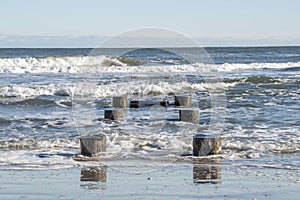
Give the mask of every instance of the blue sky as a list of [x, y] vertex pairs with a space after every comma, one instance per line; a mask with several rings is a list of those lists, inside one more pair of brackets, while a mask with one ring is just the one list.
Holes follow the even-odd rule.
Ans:
[[98, 0], [53, 0], [49, 1], [33, 0], [6, 0], [0, 2], [0, 47], [34, 47], [38, 46], [47, 47], [55, 47], [94, 46], [102, 40], [120, 32], [136, 28], [147, 27], [157, 27], [175, 30], [186, 34], [207, 46], [272, 45], [300, 45], [300, 39], [300, 0], [188, 0], [184, 1], [166, 0], [108, 0], [104, 1]]

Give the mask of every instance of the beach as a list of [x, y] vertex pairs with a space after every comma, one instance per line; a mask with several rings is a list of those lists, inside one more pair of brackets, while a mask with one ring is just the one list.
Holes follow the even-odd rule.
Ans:
[[[135, 173], [136, 168], [132, 166], [127, 166], [125, 161], [122, 167], [118, 166], [99, 167], [99, 163], [84, 163], [83, 166], [60, 170], [28, 171], [11, 171], [9, 170], [1, 171], [1, 180], [0, 184], [1, 188], [1, 199], [142, 199], [246, 199], [297, 199], [299, 192], [300, 183], [299, 176], [299, 170], [285, 170], [279, 169], [238, 165], [238, 161], [231, 161], [235, 164], [228, 163], [214, 165], [208, 164], [178, 163], [174, 163], [168, 166], [161, 168], [142, 166], [137, 167], [139, 171], [145, 171], [145, 173], [141, 172]], [[81, 181], [81, 172], [87, 168], [92, 169], [99, 169], [95, 172], [90, 174], [90, 181]], [[197, 167], [202, 166], [202, 172], [211, 170], [215, 167], [219, 168], [218, 172], [209, 172], [214, 174], [208, 176], [194, 175], [197, 171]], [[99, 179], [97, 173], [101, 174]]]

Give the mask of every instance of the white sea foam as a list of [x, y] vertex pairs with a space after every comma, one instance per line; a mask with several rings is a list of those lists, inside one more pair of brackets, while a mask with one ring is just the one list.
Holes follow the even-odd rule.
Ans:
[[[183, 159], [182, 154], [188, 154], [192, 152], [192, 137], [193, 133], [185, 131], [180, 131], [173, 134], [161, 132], [161, 134], [137, 134], [125, 135], [118, 133], [107, 134], [107, 153], [103, 155], [106, 159], [106, 161], [120, 161], [130, 159], [150, 160], [150, 164], [156, 165], [158, 161], [164, 160], [170, 162]], [[74, 161], [73, 161], [71, 157], [76, 156], [80, 151], [78, 147], [78, 143], [71, 148], [67, 142], [59, 144], [61, 146], [53, 146], [49, 141], [43, 144], [41, 143], [39, 148], [27, 149], [18, 149], [0, 150], [1, 155], [0, 160], [0, 166], [2, 169], [39, 170], [58, 169], [69, 168], [80, 164]], [[279, 143], [257, 142], [247, 142], [236, 139], [232, 140], [223, 138], [221, 155], [226, 159], [234, 159], [245, 158], [256, 159], [270, 154], [270, 152], [281, 153], [285, 153], [296, 152], [300, 150], [299, 143], [292, 144], [288, 142], [277, 144]]]
[[79, 148], [79, 141], [76, 139], [57, 138], [55, 139], [45, 139], [41, 140], [35, 139], [17, 139], [12, 138], [4, 140], [0, 140], [0, 145], [1, 149], [27, 149], [46, 148], [51, 148], [49, 149], [56, 148]]
[[230, 71], [254, 69], [280, 69], [293, 68], [300, 67], [300, 62], [289, 62], [285, 63], [252, 63], [248, 64], [240, 63], [228, 63], [217, 65], [214, 67], [212, 67], [218, 71]]
[[[107, 160], [144, 159], [156, 161], [160, 160], [173, 161], [177, 159], [182, 159], [182, 154], [188, 154], [192, 152], [192, 140], [195, 130], [192, 130], [190, 125], [186, 126], [180, 122], [163, 122], [163, 125], [170, 126], [177, 126], [176, 130], [170, 132], [159, 129], [159, 133], [154, 132], [150, 127], [139, 127], [123, 122], [125, 124], [119, 126], [118, 131], [108, 124], [101, 124], [107, 136], [107, 153], [104, 155]], [[25, 140], [21, 141], [1, 143], [1, 150], [0, 167], [5, 168], [38, 170], [67, 168], [77, 165], [70, 157], [80, 153], [78, 139], [62, 139], [38, 141]], [[230, 159], [249, 158], [254, 159], [264, 157], [273, 153], [294, 153], [300, 151], [299, 138], [297, 134], [298, 129], [283, 130], [287, 134], [283, 139], [278, 135], [283, 131], [278, 129], [271, 129], [264, 127], [259, 127], [252, 135], [253, 138], [239, 137], [239, 133], [244, 129], [238, 129], [223, 133], [222, 146], [223, 149], [221, 153], [225, 158]], [[229, 137], [230, 133], [236, 137]], [[290, 137], [287, 141], [286, 137]], [[276, 141], [271, 139], [276, 138]]]
[[59, 85], [56, 84], [42, 85], [22, 84], [10, 84], [12, 85], [0, 86], [0, 96], [3, 97], [19, 97], [21, 98], [38, 96], [43, 95], [55, 95], [59, 91], [61, 92], [63, 89], [66, 93], [70, 93], [70, 90], [74, 87], [67, 85], [63, 85], [59, 84]]
[[117, 59], [109, 56], [79, 56], [77, 57], [56, 57], [34, 58], [0, 58], [0, 73], [77, 73], [88, 72], [92, 73], [111, 72], [128, 73], [132, 72], [137, 73], [162, 72], [198, 72], [210, 70], [215, 71], [232, 71], [239, 70], [272, 68], [277, 69], [300, 67], [300, 62], [276, 63], [252, 63], [248, 64], [238, 63], [212, 64], [208, 65], [208, 64], [199, 63], [190, 65], [177, 65], [155, 66], [157, 65], [143, 67], [139, 66], [130, 66], [126, 63], [123, 63]]
[[[11, 151], [4, 150], [0, 150], [2, 156], [0, 158], [0, 169], [19, 170], [45, 170], [71, 168], [78, 164], [70, 157], [76, 152], [74, 151], [59, 149], [41, 149], [39, 150], [9, 150]], [[69, 155], [71, 156], [64, 156]]]
[[[84, 72], [83, 65], [86, 68], [94, 66], [104, 66], [109, 65], [113, 63], [120, 65], [122, 65], [122, 63], [116, 59], [105, 56], [85, 56], [81, 57], [56, 57], [34, 58], [0, 58], [0, 73], [75, 73]], [[95, 73], [98, 70], [94, 69]]]
[[267, 152], [286, 153], [291, 153], [300, 152], [300, 147], [299, 130], [296, 128], [284, 128], [280, 129], [276, 128], [270, 128], [267, 126], [262, 127], [258, 126], [252, 132], [251, 134], [245, 133], [250, 131], [241, 127], [236, 127], [235, 129], [228, 132], [224, 132], [223, 136], [225, 139], [221, 146], [225, 149], [236, 150], [243, 154], [252, 153], [254, 152], [262, 153], [263, 154]]
[[157, 83], [148, 83], [131, 82], [124, 84], [124, 82], [118, 83], [114, 83], [103, 85], [98, 85], [95, 83], [88, 84], [84, 83], [80, 83], [78, 80], [78, 83], [68, 84], [49, 84], [45, 85], [19, 84], [13, 84], [2, 86], [0, 86], [0, 97], [6, 98], [9, 97], [17, 97], [22, 98], [39, 96], [43, 95], [72, 96], [88, 96], [98, 98], [120, 95], [121, 94], [132, 94], [136, 93], [144, 95], [152, 94], [165, 95], [171, 92], [175, 93], [185, 91], [193, 92], [200, 91], [204, 91], [208, 89], [219, 88], [217, 87], [226, 88], [232, 87], [237, 83], [225, 83], [221, 82], [217, 83], [189, 83], [184, 81], [175, 83], [170, 83], [162, 81]]
[[[102, 56], [88, 58], [84, 57], [58, 57], [36, 58], [0, 58], [0, 73], [21, 73], [23, 77], [25, 73], [54, 73], [54, 77], [59, 73], [104, 73], [115, 76], [103, 84], [96, 83], [88, 84], [80, 80], [80, 74], [75, 81], [68, 83], [68, 76], [62, 83], [52, 82], [31, 82], [11, 83], [0, 86], [0, 97], [15, 97], [24, 98], [44, 95], [73, 96], [87, 96], [95, 99], [117, 95], [124, 93], [130, 94], [153, 95], [165, 95], [171, 92], [176, 93], [184, 91], [194, 92], [217, 88], [228, 88], [233, 87], [238, 83], [250, 80], [246, 78], [239, 78], [233, 82], [227, 83], [222, 82], [212, 83], [201, 82], [196, 84], [185, 81], [167, 81], [173, 79], [177, 74], [186, 73], [196, 74], [207, 69], [222, 72], [241, 70], [270, 68], [281, 69], [299, 67], [300, 63], [268, 63], [234, 64], [206, 65], [200, 63], [191, 65], [135, 66], [129, 66], [114, 58]], [[109, 132], [109, 127], [104, 127], [108, 137], [107, 143], [108, 151], [112, 158], [121, 156], [121, 158], [133, 156], [150, 157], [154, 155], [154, 159], [160, 156], [172, 157], [178, 157], [182, 154], [191, 152], [192, 146], [192, 137], [195, 132], [191, 133], [175, 130], [171, 133], [162, 131], [158, 134], [151, 133], [151, 128], [146, 131], [129, 127], [124, 132], [131, 136], [118, 132]], [[255, 130], [249, 133], [249, 129], [235, 126], [237, 128], [224, 133], [222, 143], [223, 149], [232, 158], [246, 157], [256, 159], [267, 153], [292, 153], [300, 151], [299, 128], [291, 128], [276, 130], [262, 126], [252, 126]], [[71, 140], [48, 140], [42, 141], [18, 140], [14, 142], [10, 140], [1, 144], [1, 152], [0, 165], [12, 165], [17, 168], [24, 169], [55, 169], [74, 166], [74, 162], [69, 157], [62, 154], [69, 151], [74, 154], [79, 152], [79, 145], [77, 139]], [[169, 79], [151, 82], [150, 78], [140, 82], [133, 78], [159, 74], [160, 75], [169, 75]], [[60, 100], [54, 102], [61, 107], [71, 108], [71, 104], [69, 96], [67, 102]], [[296, 100], [300, 93], [291, 91], [282, 91], [279, 96], [290, 95]], [[270, 81], [274, 83], [288, 82], [289, 79], [275, 79]], [[265, 78], [254, 77], [255, 81], [264, 83]], [[7, 123], [12, 122], [3, 117], [0, 121]], [[129, 82], [119, 81], [129, 76]], [[266, 102], [266, 105], [275, 106], [273, 102]], [[145, 124], [141, 129], [147, 129]], [[245, 93], [241, 96], [251, 95]], [[21, 147], [24, 150], [16, 150]], [[71, 148], [64, 151], [63, 148]]]

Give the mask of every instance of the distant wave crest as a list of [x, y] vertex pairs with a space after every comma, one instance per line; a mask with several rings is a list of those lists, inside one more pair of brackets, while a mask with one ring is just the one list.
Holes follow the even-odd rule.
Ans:
[[209, 69], [209, 66], [213, 66], [213, 69], [219, 71], [231, 71], [253, 69], [271, 69], [294, 70], [299, 70], [300, 66], [300, 62], [274, 63], [251, 63], [247, 64], [243, 63], [229, 63], [210, 65], [199, 63], [187, 65], [169, 65], [160, 67], [148, 65], [142, 69], [140, 66], [146, 63], [139, 59], [124, 57], [116, 57], [101, 55], [103, 56], [68, 56], [54, 57], [34, 58], [30, 57], [26, 58], [0, 58], [0, 73], [83, 73], [87, 72], [92, 73], [100, 73], [105, 71], [116, 72], [134, 72], [139, 71], [148, 72], [152, 72], [156, 70], [167, 70], [168, 72], [191, 71], [198, 71], [200, 67], [201, 70]]

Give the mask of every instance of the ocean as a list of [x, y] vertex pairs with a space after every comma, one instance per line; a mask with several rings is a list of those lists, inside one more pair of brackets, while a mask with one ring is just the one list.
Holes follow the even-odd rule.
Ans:
[[[220, 154], [223, 162], [233, 163], [232, 160], [238, 160], [242, 165], [300, 170], [300, 47], [211, 47], [204, 49], [212, 59], [208, 62], [201, 62], [199, 51], [194, 48], [164, 49], [97, 49], [97, 54], [91, 49], [0, 49], [0, 169], [15, 170], [41, 170], [71, 168], [78, 164], [71, 157], [80, 154], [79, 136], [103, 133], [107, 135], [107, 152], [105, 156], [106, 161], [117, 162], [121, 160], [162, 161], [167, 164], [184, 158], [191, 158], [193, 136], [198, 133], [217, 134], [222, 138], [222, 150]], [[129, 100], [139, 100], [145, 104], [140, 108], [127, 108], [122, 121], [103, 120], [104, 110], [110, 108], [112, 97], [127, 94]], [[178, 110], [173, 106], [174, 94], [188, 94], [192, 96], [192, 107], [200, 110], [199, 124], [191, 124], [178, 121]], [[156, 103], [162, 100], [169, 100], [170, 107], [162, 107]]]

